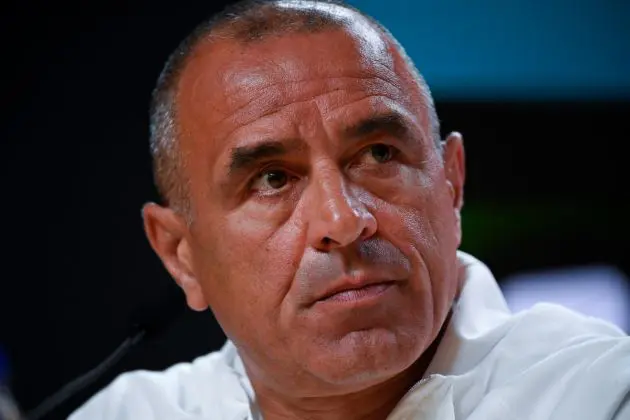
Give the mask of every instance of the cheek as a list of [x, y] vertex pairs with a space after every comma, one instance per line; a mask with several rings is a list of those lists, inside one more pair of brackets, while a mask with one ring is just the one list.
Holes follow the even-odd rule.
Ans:
[[245, 212], [225, 218], [212, 235], [211, 246], [205, 247], [202, 266], [204, 294], [218, 320], [229, 336], [248, 325], [255, 325], [258, 329], [266, 331], [274, 329], [281, 305], [291, 285], [299, 258], [299, 235], [289, 222], [279, 226], [261, 218], [248, 217]]
[[372, 206], [384, 221], [379, 221], [379, 230], [389, 230], [393, 228], [401, 232], [394, 232], [400, 235], [413, 244], [417, 243], [423, 248], [435, 247], [440, 242], [453, 234], [455, 225], [454, 211], [447, 184], [438, 167], [425, 170], [420, 170], [410, 167], [404, 167], [400, 172], [395, 182], [391, 182], [374, 185], [371, 192], [376, 199], [372, 201]]
[[451, 198], [446, 183], [439, 175], [433, 179], [419, 174], [413, 183], [406, 184], [404, 193], [397, 188], [393, 189], [388, 201], [383, 200], [376, 204], [376, 215], [380, 233], [388, 239], [410, 258], [414, 266], [414, 271], [417, 275], [416, 287], [420, 290], [429, 290], [433, 301], [434, 313], [437, 319], [442, 319], [448, 309], [457, 284], [456, 270], [451, 269], [457, 266], [457, 225]]

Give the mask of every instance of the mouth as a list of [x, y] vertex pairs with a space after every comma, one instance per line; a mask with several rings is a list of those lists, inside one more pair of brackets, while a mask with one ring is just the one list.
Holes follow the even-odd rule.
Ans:
[[372, 299], [376, 298], [383, 294], [394, 285], [395, 281], [383, 281], [381, 282], [376, 282], [368, 284], [345, 287], [340, 288], [327, 294], [318, 301], [322, 302], [331, 302], [346, 303]]

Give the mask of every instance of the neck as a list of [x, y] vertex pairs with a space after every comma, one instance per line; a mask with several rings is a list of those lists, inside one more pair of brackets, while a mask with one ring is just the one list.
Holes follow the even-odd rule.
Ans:
[[321, 419], [332, 420], [385, 420], [411, 387], [421, 379], [429, 365], [435, 353], [450, 320], [450, 312], [438, 336], [417, 361], [404, 371], [386, 381], [359, 391], [345, 394], [319, 397], [290, 397], [266, 386], [261, 383], [252, 383], [255, 389], [257, 402], [265, 420], [293, 420], [302, 419], [317, 420]]

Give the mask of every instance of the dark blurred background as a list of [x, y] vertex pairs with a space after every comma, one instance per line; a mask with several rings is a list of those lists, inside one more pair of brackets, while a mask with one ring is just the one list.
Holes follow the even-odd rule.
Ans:
[[[69, 380], [97, 365], [129, 334], [132, 323], [160, 316], [170, 322], [134, 349], [103, 378], [67, 403], [50, 418], [62, 418], [120, 372], [135, 369], [161, 369], [218, 348], [225, 338], [210, 314], [183, 310], [183, 299], [143, 236], [140, 208], [145, 201], [157, 199], [152, 182], [148, 146], [148, 100], [163, 62], [180, 40], [204, 17], [221, 8], [224, 2], [181, 1], [110, 1], [58, 4], [15, 3], [0, 19], [1, 88], [0, 165], [3, 236], [0, 294], [0, 345], [8, 354], [12, 370], [11, 387], [26, 412]], [[625, 243], [629, 235], [627, 124], [630, 119], [630, 2], [610, 0], [495, 1], [465, 2], [448, 1], [356, 0], [351, 2], [382, 21], [401, 41], [433, 88], [444, 133], [454, 129], [464, 133], [468, 164], [463, 248], [489, 264], [516, 311], [538, 300], [554, 300], [607, 319], [625, 329], [630, 325], [629, 263]]]

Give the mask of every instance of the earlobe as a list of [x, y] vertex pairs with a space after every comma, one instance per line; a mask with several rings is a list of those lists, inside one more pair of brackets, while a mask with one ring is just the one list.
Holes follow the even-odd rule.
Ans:
[[177, 282], [184, 292], [186, 296], [187, 303], [190, 308], [196, 311], [202, 311], [207, 309], [208, 305], [203, 294], [203, 291], [199, 282], [194, 273], [193, 267], [193, 261], [189, 240], [181, 240], [177, 250], [178, 259], [186, 269], [182, 270]]
[[203, 295], [202, 289], [195, 275], [191, 246], [188, 233], [188, 227], [182, 217], [169, 208], [153, 203], [148, 203], [143, 206], [142, 212], [144, 221], [144, 229], [151, 246], [175, 281], [185, 293], [188, 305], [191, 309], [200, 311], [207, 309], [207, 304]]
[[460, 244], [462, 235], [461, 222], [461, 209], [463, 205], [463, 201], [458, 195], [451, 181], [447, 180], [447, 185], [449, 189], [450, 196], [453, 204], [453, 208], [456, 226], [455, 227], [457, 231], [457, 240]]

